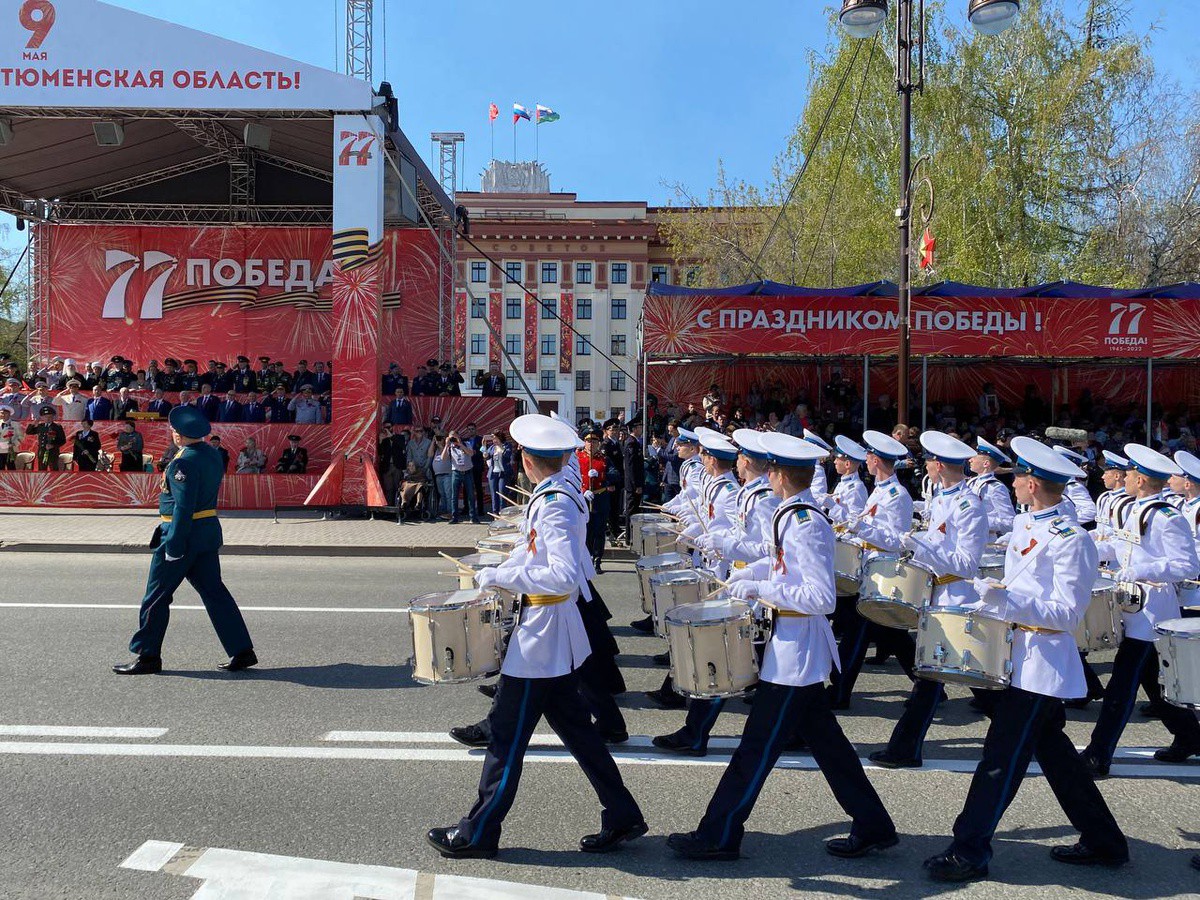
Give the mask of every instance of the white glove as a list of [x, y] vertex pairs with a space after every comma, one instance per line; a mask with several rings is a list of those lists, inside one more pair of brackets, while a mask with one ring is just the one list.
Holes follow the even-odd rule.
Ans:
[[732, 583], [728, 591], [729, 594], [732, 598], [745, 601], [749, 601], [758, 597], [760, 583], [756, 581], [746, 579]]
[[692, 543], [701, 550], [710, 552], [716, 549], [713, 533], [704, 533], [693, 539]]
[[750, 567], [740, 568], [734, 568], [730, 575], [725, 579], [727, 583], [732, 584], [750, 579], [752, 573]]
[[594, 496], [593, 491], [589, 490], [584, 492], [584, 496], [588, 503], [594, 502]]
[[994, 592], [1003, 591], [1003, 585], [995, 579], [990, 578], [976, 578], [972, 579], [972, 584], [974, 588], [983, 602], [988, 602], [989, 595]]
[[481, 589], [485, 590], [494, 586], [497, 582], [497, 574], [494, 567], [491, 567], [482, 569], [475, 574], [475, 581], [477, 586]]
[[1118, 582], [1133, 583], [1139, 581], [1134, 570], [1130, 567], [1126, 566], [1121, 568], [1112, 575]]
[[598, 470], [590, 469], [588, 474], [590, 478], [598, 478], [600, 474]]
[[916, 552], [923, 545], [917, 540], [913, 534], [909, 533], [905, 533], [901, 538], [901, 543], [902, 549], [912, 552]]

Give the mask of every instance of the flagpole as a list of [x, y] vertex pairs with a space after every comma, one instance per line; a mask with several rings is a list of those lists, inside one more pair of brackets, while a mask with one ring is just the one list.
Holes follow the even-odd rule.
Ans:
[[513, 162], [517, 162], [517, 137], [516, 128], [518, 116], [514, 114], [513, 117]]
[[540, 116], [536, 113], [537, 106], [535, 103], [535, 164], [540, 160]]
[[490, 123], [491, 137], [491, 144], [490, 159], [493, 160], [495, 159], [494, 139], [494, 125], [495, 119], [493, 118]]

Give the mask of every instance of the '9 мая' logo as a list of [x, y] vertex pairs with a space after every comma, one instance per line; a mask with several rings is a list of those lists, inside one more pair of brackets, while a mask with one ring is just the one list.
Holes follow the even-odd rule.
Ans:
[[19, 11], [19, 20], [22, 27], [31, 33], [26, 45], [27, 49], [34, 50], [39, 49], [53, 27], [56, 15], [54, 4], [49, 0], [25, 0]]

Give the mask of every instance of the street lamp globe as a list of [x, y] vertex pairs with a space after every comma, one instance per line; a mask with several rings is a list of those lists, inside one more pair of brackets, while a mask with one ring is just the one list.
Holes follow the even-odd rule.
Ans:
[[887, 16], [887, 0], [843, 0], [839, 21], [841, 25], [850, 36], [857, 38], [871, 38], [878, 32]]
[[1015, 22], [1019, 9], [1019, 0], [969, 0], [968, 19], [977, 32], [986, 35], [997, 35], [1007, 29]]

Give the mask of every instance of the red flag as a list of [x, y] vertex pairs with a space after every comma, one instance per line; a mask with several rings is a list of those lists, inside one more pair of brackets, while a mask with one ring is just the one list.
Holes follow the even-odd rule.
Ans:
[[499, 110], [496, 104], [493, 102], [489, 104], [488, 114], [490, 122], [493, 122], [498, 118]]
[[919, 265], [921, 269], [929, 269], [933, 267], [934, 261], [934, 254], [936, 247], [936, 240], [930, 228], [926, 227], [920, 241], [920, 250]]

